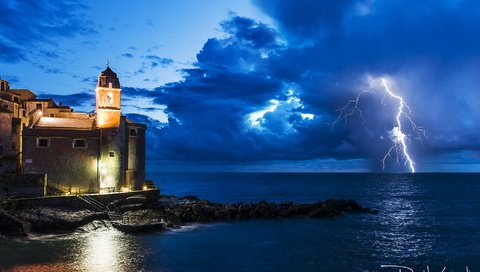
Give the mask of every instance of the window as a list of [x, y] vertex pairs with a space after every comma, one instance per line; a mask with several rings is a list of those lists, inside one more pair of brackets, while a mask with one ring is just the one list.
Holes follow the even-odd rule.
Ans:
[[40, 109], [41, 111], [42, 107], [42, 104], [41, 103], [37, 103], [36, 105], [36, 109]]
[[50, 144], [50, 139], [48, 138], [37, 138], [37, 140], [36, 144], [37, 148], [49, 148]]
[[26, 110], [24, 109], [23, 108], [22, 113], [23, 117], [26, 117]]
[[137, 135], [137, 130], [136, 129], [132, 129], [132, 127], [129, 131], [129, 136], [134, 137], [138, 136]]
[[8, 109], [8, 105], [7, 104], [3, 104], [3, 107], [7, 109]]
[[109, 157], [115, 157], [115, 152], [111, 151], [109, 153]]
[[13, 101], [17, 103], [19, 103], [19, 98], [18, 97], [14, 97]]
[[84, 139], [74, 139], [72, 145], [73, 148], [87, 148], [87, 141]]
[[50, 117], [55, 117], [55, 114], [50, 114]]

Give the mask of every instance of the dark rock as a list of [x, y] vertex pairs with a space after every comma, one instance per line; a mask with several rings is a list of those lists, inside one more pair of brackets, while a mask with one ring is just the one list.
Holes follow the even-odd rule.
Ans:
[[178, 199], [182, 200], [195, 201], [199, 201], [200, 199], [195, 196], [188, 195], [190, 196], [185, 196]]
[[[134, 197], [114, 202], [108, 207], [121, 212], [121, 221], [115, 220], [120, 224], [127, 226], [133, 225], [141, 229], [141, 225], [150, 226], [162, 221], [169, 227], [182, 225], [197, 222], [209, 222], [238, 219], [271, 218], [301, 217], [322, 218], [331, 218], [339, 216], [345, 213], [359, 213], [378, 214], [379, 211], [363, 207], [354, 200], [334, 199], [329, 199], [324, 202], [320, 201], [315, 203], [303, 204], [293, 202], [271, 203], [264, 201], [253, 203], [221, 204], [199, 199], [193, 195], [180, 198], [172, 196], [161, 196], [157, 202], [147, 202], [143, 199]], [[103, 223], [110, 218], [106, 212], [93, 212], [86, 209], [75, 207], [24, 207], [22, 208], [9, 209], [13, 214], [21, 219], [31, 223], [33, 230], [40, 232], [46, 232], [58, 230], [73, 230], [94, 220], [98, 220], [83, 229], [87, 230], [106, 227]], [[0, 222], [0, 233], [9, 227]], [[15, 232], [19, 229], [14, 225]]]

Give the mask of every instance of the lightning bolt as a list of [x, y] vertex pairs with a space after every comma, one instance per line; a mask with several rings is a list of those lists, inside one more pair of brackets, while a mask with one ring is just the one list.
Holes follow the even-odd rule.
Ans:
[[332, 130], [336, 124], [343, 121], [346, 126], [349, 117], [358, 112], [364, 123], [365, 121], [360, 105], [361, 97], [373, 91], [374, 82], [379, 80], [382, 84], [384, 91], [381, 104], [386, 106], [385, 99], [388, 96], [398, 101], [398, 106], [396, 112], [394, 127], [388, 132], [392, 141], [392, 145], [384, 156], [381, 161], [384, 170], [388, 159], [393, 157], [392, 154], [396, 154], [396, 161], [399, 166], [402, 157], [404, 166], [408, 166], [411, 172], [415, 173], [415, 163], [412, 159], [408, 151], [407, 142], [407, 135], [403, 132], [402, 117], [411, 125], [412, 129], [417, 135], [419, 140], [422, 141], [422, 136], [426, 138], [425, 131], [422, 127], [416, 125], [410, 116], [412, 112], [410, 108], [401, 96], [393, 92], [386, 78], [384, 78], [370, 80], [370, 87], [368, 90], [360, 92], [355, 98], [350, 100], [342, 107], [337, 110], [339, 114], [336, 120], [331, 125]]

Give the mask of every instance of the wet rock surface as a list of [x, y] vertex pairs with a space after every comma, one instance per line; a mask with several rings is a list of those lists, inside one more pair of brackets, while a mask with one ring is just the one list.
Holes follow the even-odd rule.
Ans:
[[142, 210], [129, 212], [131, 217], [134, 213], [139, 212], [138, 216], [144, 219], [149, 218], [155, 218], [162, 217], [169, 225], [180, 225], [188, 223], [201, 222], [210, 222], [231, 220], [244, 219], [279, 218], [298, 217], [323, 218], [333, 218], [341, 216], [346, 213], [364, 213], [377, 214], [378, 211], [363, 207], [354, 200], [335, 199], [331, 199], [314, 203], [303, 204], [291, 202], [271, 203], [265, 201], [261, 201], [257, 203], [248, 203], [226, 204], [214, 203], [194, 197], [177, 198], [173, 196], [164, 196], [154, 205], [145, 205], [155, 213], [146, 213]]
[[31, 223], [33, 231], [43, 233], [58, 230], [73, 230], [96, 220], [108, 219], [105, 213], [92, 211], [87, 209], [77, 209], [66, 207], [33, 207], [35, 208], [20, 209], [14, 216]]
[[[192, 196], [183, 197], [167, 196], [162, 196], [156, 201], [150, 201], [141, 197], [136, 197], [105, 204], [105, 213], [77, 207], [44, 207], [40, 206], [11, 209], [4, 209], [7, 213], [30, 223], [33, 231], [42, 233], [59, 231], [80, 230], [87, 231], [121, 225], [130, 227], [150, 225], [162, 222], [157, 229], [164, 228], [173, 228], [192, 223], [208, 223], [220, 221], [254, 219], [267, 219], [296, 217], [319, 218], [335, 218], [347, 213], [360, 213], [377, 214], [378, 211], [363, 207], [354, 200], [334, 199], [305, 204], [292, 202], [273, 203], [262, 201], [255, 203], [243, 203], [229, 204], [215, 203]], [[116, 210], [119, 217], [110, 224], [108, 211]], [[4, 233], [3, 229], [7, 225], [2, 225], [0, 220], [0, 234]]]

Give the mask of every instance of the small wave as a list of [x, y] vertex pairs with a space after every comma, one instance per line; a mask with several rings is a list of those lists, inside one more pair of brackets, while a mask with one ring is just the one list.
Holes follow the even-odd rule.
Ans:
[[197, 223], [194, 223], [186, 225], [175, 228], [169, 229], [169, 232], [173, 233], [177, 233], [188, 232], [201, 228], [210, 228], [215, 226], [224, 225], [228, 223], [221, 223], [207, 224]]

